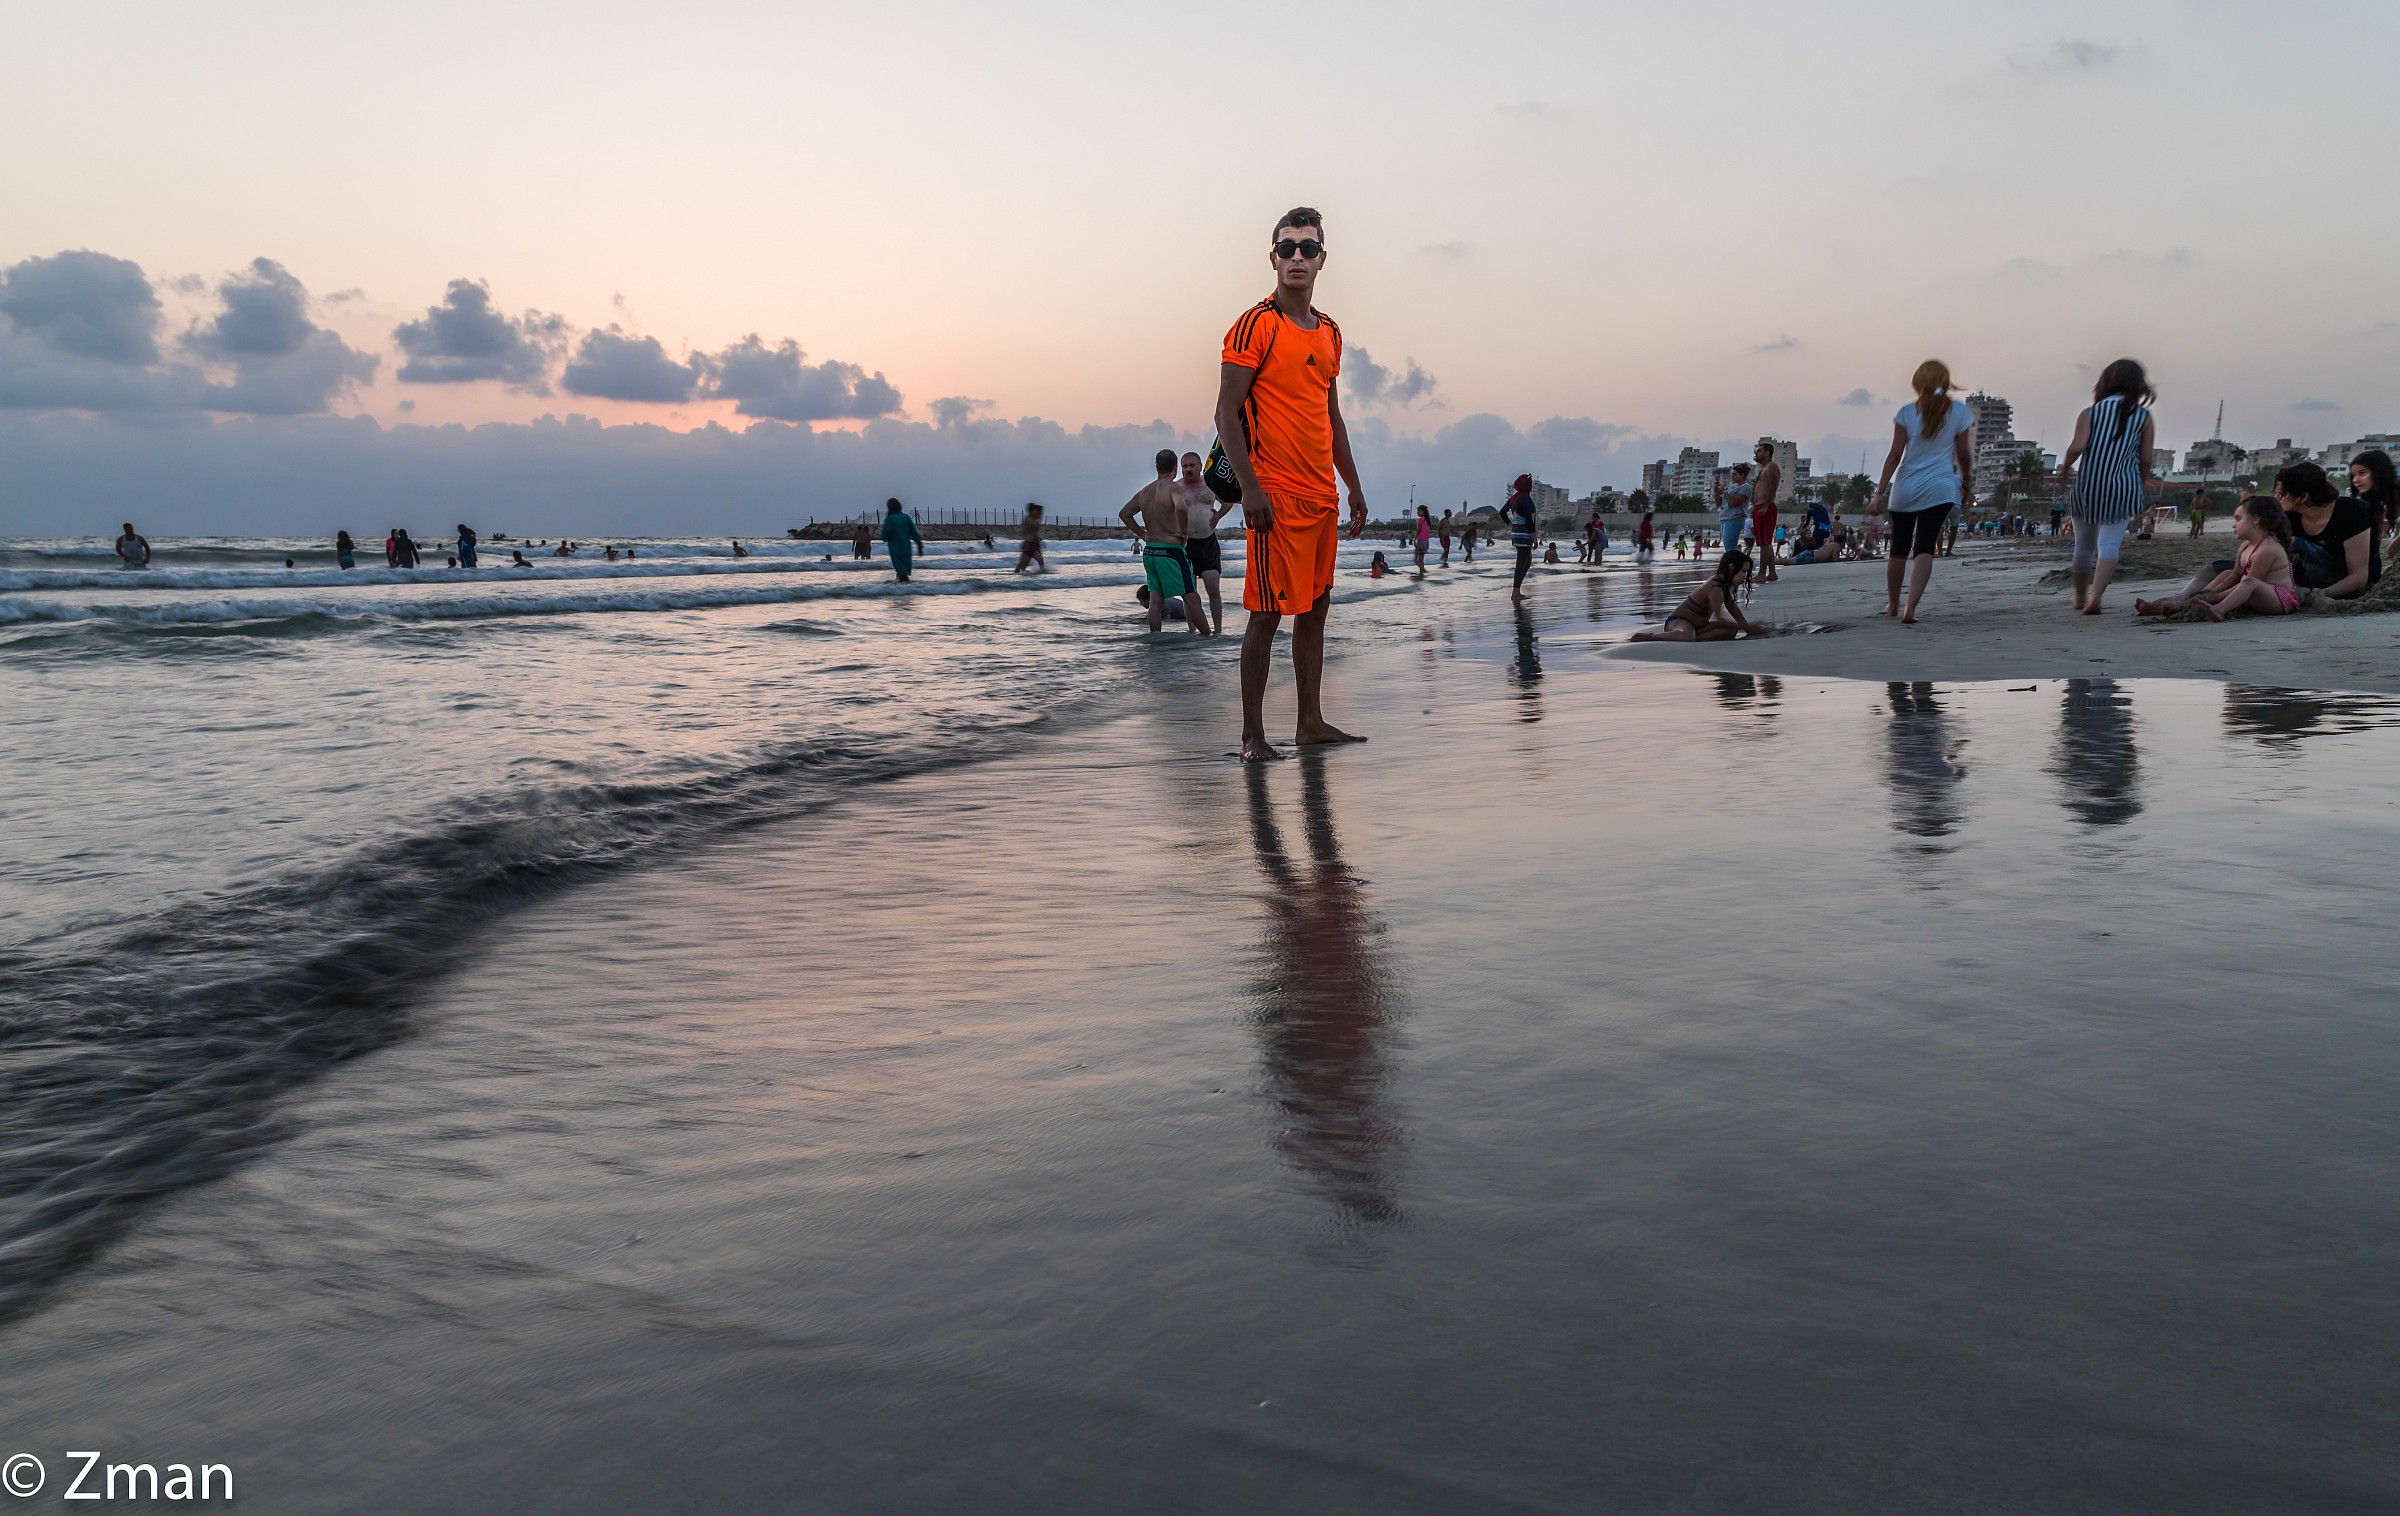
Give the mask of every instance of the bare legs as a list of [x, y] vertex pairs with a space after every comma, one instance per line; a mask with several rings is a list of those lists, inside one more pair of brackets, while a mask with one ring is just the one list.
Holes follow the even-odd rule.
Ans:
[[[1330, 607], [1330, 591], [1294, 619], [1292, 646], [1298, 708], [1294, 739], [1296, 746], [1312, 746], [1365, 740], [1336, 728], [1324, 719], [1321, 702], [1325, 626]], [[1265, 739], [1263, 708], [1274, 640], [1283, 618], [1278, 611], [1252, 611], [1246, 628], [1240, 655], [1243, 728], [1240, 754], [1246, 763], [1282, 757]]]
[[1225, 626], [1220, 587], [1220, 573], [1211, 569], [1201, 575], [1207, 591], [1210, 635], [1221, 634]]
[[1899, 614], [1903, 583], [1907, 570], [1907, 561], [1897, 554], [1887, 557], [1887, 601], [1880, 614], [1891, 616]]

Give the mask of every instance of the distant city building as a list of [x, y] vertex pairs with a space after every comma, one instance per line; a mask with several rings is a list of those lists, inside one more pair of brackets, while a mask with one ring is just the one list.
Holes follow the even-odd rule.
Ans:
[[1973, 491], [1980, 500], [1994, 494], [2004, 482], [2017, 476], [2023, 458], [2030, 456], [2038, 462], [2045, 456], [2037, 442], [2012, 438], [1986, 443], [1974, 454]]
[[2400, 433], [2368, 434], [2353, 442], [2332, 444], [2319, 453], [2316, 461], [2334, 476], [2337, 486], [2346, 487], [2346, 481], [2342, 476], [2358, 455], [2365, 452], [2379, 450], [2400, 459]]
[[1545, 519], [1555, 515], [1566, 515], [1570, 507], [1570, 493], [1563, 488], [1547, 484], [1537, 479], [1532, 485], [1531, 496], [1538, 515]]
[[2186, 475], [2196, 477], [2228, 474], [2245, 451], [2221, 438], [2212, 438], [2193, 442], [2184, 452], [2183, 470]]
[[1986, 446], [2013, 441], [2013, 406], [2005, 399], [1978, 391], [1965, 397], [1964, 403], [1976, 418], [1971, 434], [1971, 456], [1980, 459]]
[[1672, 489], [1672, 466], [1664, 459], [1643, 465], [1641, 471], [1640, 489], [1645, 495], [1653, 498]]
[[2163, 478], [2174, 473], [2176, 454], [2174, 449], [2163, 447], [2153, 447], [2152, 468], [2154, 475]]
[[1703, 450], [1687, 446], [1680, 451], [1667, 487], [1671, 493], [1707, 501], [1712, 496], [1712, 483], [1718, 472], [1719, 454], [1713, 450]]
[[2243, 471], [2247, 473], [2272, 473], [2297, 462], [2310, 460], [2311, 449], [2304, 445], [2296, 446], [2289, 437], [2281, 438], [2271, 447], [2254, 450], [2243, 463]]

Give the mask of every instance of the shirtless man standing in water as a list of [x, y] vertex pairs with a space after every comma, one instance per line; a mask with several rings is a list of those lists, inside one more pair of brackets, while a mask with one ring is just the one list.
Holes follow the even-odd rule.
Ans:
[[1753, 548], [1756, 559], [1763, 569], [1760, 582], [1773, 583], [1777, 578], [1774, 533], [1776, 528], [1781, 477], [1780, 467], [1774, 460], [1774, 445], [1762, 439], [1754, 448], [1754, 459], [1757, 465], [1752, 482], [1751, 509]]
[[1222, 632], [1223, 620], [1220, 586], [1222, 559], [1217, 529], [1224, 515], [1230, 512], [1232, 505], [1219, 501], [1205, 482], [1202, 458], [1197, 452], [1185, 452], [1181, 458], [1181, 471], [1175, 486], [1186, 512], [1186, 549], [1192, 568], [1205, 588], [1208, 604], [1207, 615], [1211, 636]]
[[1140, 490], [1121, 508], [1120, 519], [1143, 539], [1142, 560], [1150, 595], [1148, 603], [1149, 631], [1162, 631], [1168, 600], [1182, 598], [1188, 624], [1196, 634], [1209, 635], [1208, 614], [1200, 608], [1196, 581], [1185, 544], [1188, 516], [1176, 476], [1177, 456], [1172, 450], [1160, 450], [1156, 456], [1157, 478]]
[[1047, 571], [1042, 535], [1044, 515], [1044, 507], [1037, 503], [1028, 503], [1020, 522], [1020, 555], [1014, 571], [1020, 573], [1026, 572], [1030, 566], [1041, 572]]

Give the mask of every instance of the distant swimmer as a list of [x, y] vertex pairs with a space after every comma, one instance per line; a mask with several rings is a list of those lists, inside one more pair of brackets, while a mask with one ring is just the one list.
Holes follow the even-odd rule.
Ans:
[[[1150, 631], [1157, 632], [1163, 628], [1166, 599], [1184, 597], [1188, 606], [1196, 606], [1198, 581], [1184, 543], [1188, 517], [1176, 476], [1177, 454], [1165, 448], [1155, 454], [1156, 478], [1136, 492], [1120, 510], [1120, 519], [1140, 540], [1145, 579], [1152, 594], [1148, 602]], [[1193, 632], [1207, 634], [1206, 614], [1188, 617]]]
[[852, 550], [854, 560], [871, 560], [873, 536], [867, 523], [861, 521], [855, 528], [852, 537]]
[[1636, 633], [1630, 640], [1640, 642], [1680, 642], [1732, 640], [1741, 634], [1757, 635], [1757, 630], [1744, 616], [1733, 595], [1749, 578], [1751, 559], [1738, 549], [1725, 551], [1714, 575], [1690, 594], [1668, 616], [1661, 631]]
[[478, 566], [478, 535], [466, 524], [458, 523], [456, 529], [456, 553], [459, 566], [471, 570]]
[[1445, 566], [1449, 564], [1453, 533], [1453, 513], [1446, 508], [1436, 526], [1440, 549], [1440, 565]]
[[732, 540], [731, 545], [732, 556], [736, 558], [745, 558], [749, 555], [747, 549], [737, 540]]
[[524, 556], [521, 550], [512, 549], [512, 567], [523, 568], [533, 567]]
[[337, 531], [337, 537], [334, 545], [339, 569], [348, 570], [355, 568], [355, 542], [346, 530]]
[[881, 532], [898, 582], [910, 582], [914, 552], [923, 549], [925, 544], [912, 517], [908, 516], [898, 498], [889, 498]]
[[1655, 555], [1655, 517], [1653, 511], [1646, 508], [1636, 530], [1635, 543], [1635, 560], [1637, 564], [1648, 565]]
[[113, 546], [123, 568], [140, 569], [147, 566], [151, 557], [151, 548], [146, 538], [136, 532], [132, 523], [128, 522], [122, 524], [122, 533]]
[[287, 557], [285, 561], [285, 566], [288, 570], [296, 566], [294, 559]]
[[1230, 503], [1220, 500], [1206, 482], [1200, 454], [1186, 451], [1181, 457], [1177, 488], [1187, 513], [1186, 549], [1194, 570], [1207, 594], [1207, 618], [1209, 635], [1221, 634], [1224, 627], [1221, 596], [1222, 550], [1216, 529], [1233, 507]]
[[1047, 572], [1043, 538], [1044, 507], [1037, 503], [1027, 503], [1019, 525], [1020, 553], [1014, 572], [1023, 573], [1029, 570]]
[[637, 556], [635, 548], [629, 545], [624, 551], [624, 555], [627, 560], [633, 560]]
[[420, 567], [420, 555], [418, 547], [404, 528], [395, 528], [392, 548], [395, 568], [412, 569]]
[[619, 558], [614, 545], [609, 545], [604, 548], [604, 560], [608, 562], [615, 562]]
[[[1474, 554], [1478, 538], [1479, 525], [1473, 519], [1467, 518], [1462, 533], [1462, 544], [1464, 561], [1471, 564], [1474, 560]], [[1465, 512], [1467, 508], [1466, 502], [1462, 501], [1461, 512]]]
[[563, 538], [553, 551], [553, 556], [562, 558], [571, 557], [573, 553], [573, 546]]
[[1359, 740], [1326, 720], [1321, 705], [1324, 640], [1340, 529], [1336, 475], [1349, 491], [1351, 538], [1364, 535], [1368, 507], [1337, 396], [1343, 341], [1338, 324], [1312, 306], [1313, 289], [1326, 258], [1322, 218], [1313, 208], [1297, 207], [1278, 219], [1269, 258], [1276, 289], [1235, 321], [1222, 346], [1216, 426], [1244, 508], [1248, 545], [1243, 601], [1250, 614], [1241, 653], [1242, 758], [1251, 762], [1280, 756], [1265, 738], [1263, 708], [1274, 640], [1284, 615], [1295, 615], [1292, 656], [1297, 689], [1296, 744], [1310, 746]]

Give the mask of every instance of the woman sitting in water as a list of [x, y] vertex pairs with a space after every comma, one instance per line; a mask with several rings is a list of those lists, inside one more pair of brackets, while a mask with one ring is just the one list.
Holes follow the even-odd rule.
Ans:
[[2282, 508], [2272, 498], [2256, 497], [2243, 500], [2234, 511], [2233, 529], [2240, 546], [2232, 569], [2220, 574], [2198, 593], [2136, 603], [2137, 614], [2164, 615], [2194, 603], [2219, 622], [2234, 610], [2246, 608], [2263, 615], [2288, 615], [2300, 609], [2290, 549], [2293, 541], [2290, 524]]
[[1732, 640], [1741, 634], [1758, 635], [1758, 629], [1747, 621], [1732, 594], [1748, 581], [1752, 562], [1746, 553], [1734, 549], [1723, 554], [1715, 573], [1668, 615], [1661, 631], [1636, 633], [1631, 640], [1676, 642]]

